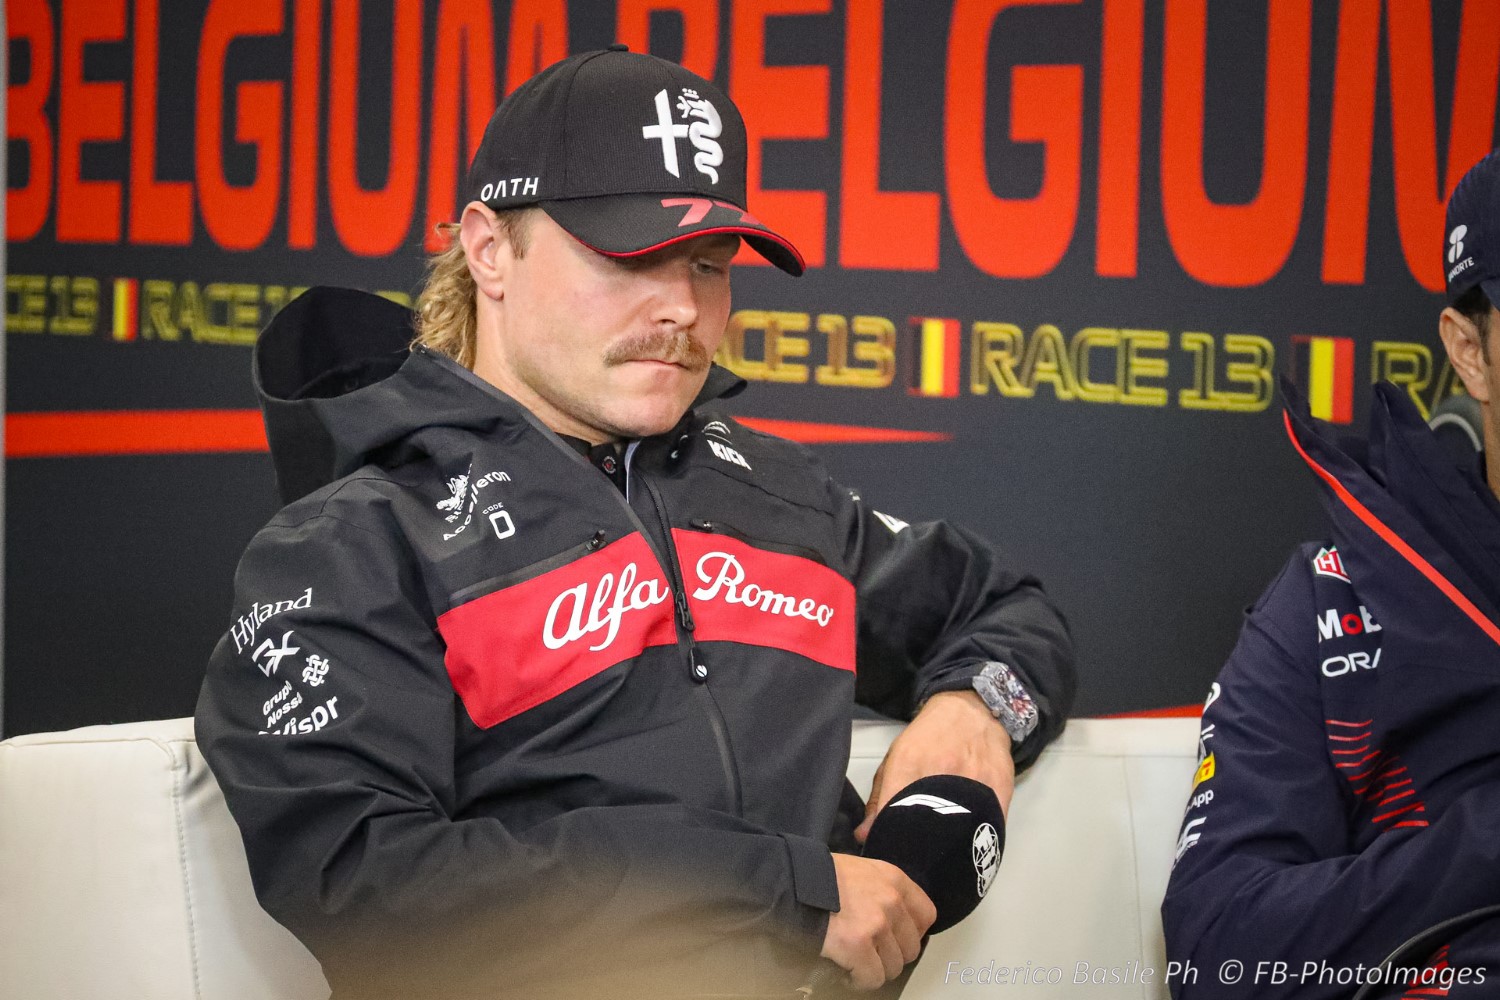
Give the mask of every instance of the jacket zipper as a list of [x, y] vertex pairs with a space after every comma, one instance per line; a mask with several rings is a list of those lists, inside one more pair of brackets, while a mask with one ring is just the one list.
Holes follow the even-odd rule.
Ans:
[[[652, 545], [653, 554], [663, 565], [676, 598], [675, 624], [678, 632], [679, 648], [685, 648], [689, 671], [695, 686], [707, 700], [707, 713], [719, 753], [723, 773], [735, 814], [743, 815], [741, 783], [722, 712], [706, 683], [706, 667], [699, 661], [693, 635], [695, 627], [678, 566], [677, 554], [663, 502], [645, 476], [639, 476], [640, 482], [646, 489], [663, 534], [664, 550], [659, 552]], [[608, 490], [624, 508], [631, 521], [650, 543], [650, 532], [629, 502], [633, 460], [641, 442], [636, 441], [628, 445], [624, 457], [626, 476], [626, 492], [623, 496], [611, 485]], [[522, 417], [566, 455], [576, 460], [576, 453], [530, 412], [523, 410]], [[588, 544], [601, 541], [598, 533]], [[459, 369], [473, 379], [472, 373]]]
[[[676, 597], [677, 619], [680, 640], [685, 638], [688, 664], [693, 680], [707, 702], [708, 716], [719, 752], [725, 779], [729, 789], [735, 814], [743, 813], [741, 783], [722, 711], [707, 684], [707, 667], [699, 658], [693, 635], [695, 627], [680, 570], [680, 565], [664, 503], [656, 489], [644, 475], [636, 473], [636, 477], [646, 492], [658, 520], [665, 546], [665, 560], [670, 584]], [[627, 459], [626, 468], [627, 484], [632, 480], [631, 463]], [[627, 457], [633, 457], [633, 446]]]
[[689, 527], [698, 532], [728, 537], [763, 550], [797, 556], [827, 567], [829, 562], [822, 553], [813, 548], [761, 538], [749, 534], [724, 521], [695, 518], [689, 520]]
[[[641, 481], [646, 487], [664, 534], [665, 552], [652, 552], [663, 563], [676, 596], [676, 623], [681, 649], [685, 637], [688, 663], [695, 685], [708, 700], [708, 715], [719, 751], [724, 774], [736, 815], [743, 815], [741, 787], [737, 766], [734, 761], [722, 712], [706, 683], [706, 666], [699, 677], [700, 664], [692, 635], [694, 625], [683, 587], [669, 522], [658, 494], [643, 477]], [[456, 363], [423, 347], [417, 347], [419, 351], [487, 394], [499, 398], [516, 407], [523, 419], [572, 460], [578, 460], [578, 455], [535, 415], [506, 396], [495, 387]], [[611, 486], [609, 490], [624, 507], [631, 521], [649, 542], [651, 534], [628, 501], [632, 459], [641, 442], [635, 441], [628, 446], [625, 455], [627, 494], [623, 496]], [[597, 533], [586, 546], [592, 550], [602, 546], [604, 535]]]

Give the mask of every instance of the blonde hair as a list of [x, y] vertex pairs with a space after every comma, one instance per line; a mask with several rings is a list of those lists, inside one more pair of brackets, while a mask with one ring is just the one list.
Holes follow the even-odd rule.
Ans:
[[[469, 369], [474, 367], [477, 343], [477, 288], [469, 268], [464, 248], [459, 239], [460, 226], [456, 223], [440, 223], [436, 228], [448, 236], [449, 246], [429, 256], [426, 266], [427, 277], [417, 301], [415, 319], [417, 334], [413, 342], [450, 358]], [[496, 211], [497, 222], [517, 258], [523, 257], [529, 244], [530, 207]]]

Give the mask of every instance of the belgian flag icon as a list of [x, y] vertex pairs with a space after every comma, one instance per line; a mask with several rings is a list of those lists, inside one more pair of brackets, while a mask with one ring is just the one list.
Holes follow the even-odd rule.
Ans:
[[909, 322], [909, 336], [906, 361], [909, 374], [909, 393], [914, 396], [952, 398], [959, 394], [960, 324], [956, 319], [921, 317], [910, 317]]
[[1293, 348], [1291, 378], [1302, 387], [1308, 400], [1311, 414], [1314, 418], [1338, 424], [1350, 424], [1353, 419], [1353, 392], [1355, 359], [1354, 342], [1350, 337], [1292, 336]]
[[138, 334], [138, 285], [134, 279], [119, 278], [114, 280], [114, 289], [112, 337], [117, 341], [134, 341]]

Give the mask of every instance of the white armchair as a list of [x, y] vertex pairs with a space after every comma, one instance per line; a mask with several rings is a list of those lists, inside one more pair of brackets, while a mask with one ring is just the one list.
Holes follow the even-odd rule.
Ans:
[[[38, 1000], [325, 1000], [328, 990], [316, 962], [294, 937], [263, 912], [255, 901], [237, 829], [194, 742], [190, 718], [23, 736], [0, 743], [0, 997]], [[934, 939], [904, 994], [910, 1000], [966, 996], [1004, 968], [1029, 976], [1026, 997], [1073, 997], [1079, 964], [1117, 975], [1105, 997], [1167, 998], [1158, 911], [1195, 762], [1197, 721], [1171, 720], [1076, 720], [1019, 783], [1000, 873], [988, 897], [971, 918]], [[863, 793], [899, 725], [859, 723], [853, 735], [850, 777]]]

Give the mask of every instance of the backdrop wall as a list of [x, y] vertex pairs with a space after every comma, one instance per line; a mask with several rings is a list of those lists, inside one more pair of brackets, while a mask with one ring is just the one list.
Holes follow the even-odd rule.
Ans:
[[1040, 575], [1071, 617], [1081, 656], [1080, 714], [1158, 710], [1198, 702], [1235, 637], [1241, 613], [1299, 540], [1321, 532], [1315, 488], [1281, 434], [1274, 376], [1291, 373], [1326, 419], [1360, 426], [1374, 377], [1394, 377], [1426, 408], [1457, 389], [1437, 340], [1446, 196], [1463, 171], [1495, 145], [1500, 82], [1500, 0], [1245, 0], [920, 0], [513, 0], [286, 0], [9, 0], [7, 374], [4, 721], [6, 734], [190, 713], [205, 659], [228, 622], [232, 573], [242, 545], [278, 506], [247, 370], [255, 332], [301, 288], [327, 282], [411, 296], [437, 222], [457, 217], [457, 181], [498, 97], [555, 58], [618, 40], [677, 60], [728, 87], [751, 127], [750, 210], [793, 238], [813, 266], [800, 281], [746, 259], [736, 275], [736, 310], [721, 360], [752, 381], [739, 412], [821, 449], [839, 476], [885, 511], [904, 518], [948, 517], [983, 533]]

